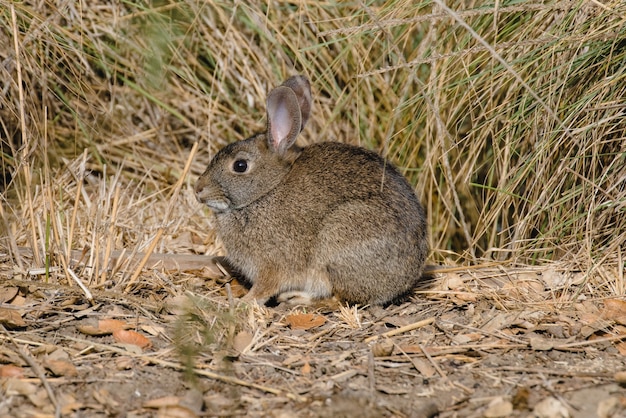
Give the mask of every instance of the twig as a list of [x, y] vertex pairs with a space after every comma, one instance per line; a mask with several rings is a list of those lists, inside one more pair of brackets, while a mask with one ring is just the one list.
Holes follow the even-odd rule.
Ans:
[[77, 284], [80, 287], [88, 301], [89, 301], [92, 306], [94, 303], [93, 297], [89, 289], [83, 284], [81, 279], [75, 274], [71, 268], [67, 267], [66, 270], [68, 272], [70, 276]]
[[364, 340], [364, 342], [368, 343], [376, 340], [382, 337], [389, 337], [408, 332], [421, 327], [431, 324], [435, 321], [435, 317], [431, 317], [402, 327], [395, 329], [389, 331], [382, 334], [369, 337]]
[[368, 377], [369, 389], [372, 394], [375, 392], [376, 388], [375, 367], [373, 366], [375, 365], [374, 356], [372, 350], [368, 350]]

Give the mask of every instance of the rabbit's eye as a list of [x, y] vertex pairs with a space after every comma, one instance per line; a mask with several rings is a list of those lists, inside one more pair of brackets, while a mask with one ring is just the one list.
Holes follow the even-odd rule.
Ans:
[[240, 159], [236, 160], [233, 164], [233, 170], [237, 173], [242, 173], [246, 172], [248, 168], [248, 164], [246, 160]]

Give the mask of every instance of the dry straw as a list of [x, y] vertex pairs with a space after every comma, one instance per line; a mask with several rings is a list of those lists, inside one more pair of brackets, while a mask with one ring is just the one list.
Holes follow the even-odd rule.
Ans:
[[[558, 259], [590, 274], [605, 266], [623, 276], [626, 211], [626, 4], [622, 1], [480, 2], [394, 0], [375, 2], [206, 2], [185, 0], [174, 3], [27, 1], [18, 3], [0, 0], [0, 126], [2, 170], [1, 248], [10, 252], [19, 267], [61, 266], [68, 279], [70, 250], [84, 250], [84, 281], [102, 286], [114, 277], [117, 286], [140, 285], [138, 273], [146, 263], [110, 261], [112, 250], [220, 253], [206, 212], [195, 202], [190, 188], [216, 149], [264, 127], [263, 100], [269, 88], [294, 72], [310, 76], [315, 95], [313, 113], [303, 141], [345, 141], [377, 150], [396, 163], [411, 180], [428, 211], [434, 262], [479, 262], [485, 259], [532, 264]], [[22, 259], [22, 247], [28, 247], [35, 258]], [[199, 153], [190, 165], [193, 145], [198, 143]]]

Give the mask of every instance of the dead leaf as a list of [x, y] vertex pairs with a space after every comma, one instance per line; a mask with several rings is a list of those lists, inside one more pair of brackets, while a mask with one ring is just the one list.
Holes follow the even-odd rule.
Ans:
[[27, 396], [32, 395], [36, 393], [38, 389], [38, 385], [31, 383], [27, 381], [14, 378], [5, 379], [1, 382], [4, 393], [7, 397], [19, 395]]
[[294, 329], [306, 330], [317, 327], [323, 325], [326, 321], [325, 317], [316, 314], [310, 313], [302, 313], [298, 314], [287, 315], [286, 319], [291, 328]]
[[86, 335], [95, 336], [109, 335], [111, 332], [104, 330], [92, 325], [80, 325], [78, 326], [77, 327], [78, 331]]
[[131, 326], [122, 321], [114, 319], [103, 319], [98, 321], [98, 328], [104, 332], [113, 333], [114, 331], [127, 329]]
[[559, 272], [552, 268], [550, 268], [542, 272], [541, 278], [545, 282], [548, 289], [555, 290], [561, 288], [567, 284], [567, 276], [561, 272]]
[[541, 273], [541, 277], [545, 284], [548, 289], [553, 290], [557, 290], [565, 287], [572, 286], [577, 286], [585, 282], [585, 274], [580, 273], [568, 272], [564, 272], [558, 271], [553, 268], [549, 268]]
[[435, 375], [437, 370], [433, 367], [431, 363], [423, 359], [415, 357], [410, 357], [411, 361], [416, 370], [425, 378], [429, 378]]
[[47, 359], [43, 361], [43, 366], [48, 370], [55, 376], [58, 377], [62, 376], [69, 377], [74, 377], [78, 375], [76, 367], [70, 362], [66, 360], [59, 360]]
[[466, 344], [468, 343], [477, 341], [483, 338], [484, 338], [484, 334], [478, 333], [468, 333], [464, 334], [459, 334], [452, 337], [453, 341], [457, 344]]
[[0, 324], [12, 329], [15, 328], [21, 328], [26, 327], [26, 324], [17, 310], [12, 309], [0, 308]]
[[626, 325], [626, 301], [618, 299], [605, 299], [604, 302], [604, 308], [601, 312], [601, 317], [608, 320], [612, 320], [621, 325]]
[[553, 342], [547, 339], [540, 337], [535, 336], [530, 338], [530, 345], [533, 350], [540, 351], [547, 351], [552, 350], [554, 346]]
[[309, 362], [306, 359], [302, 367], [301, 368], [301, 373], [306, 376], [310, 375], [311, 371], [311, 367]]
[[176, 406], [180, 404], [182, 398], [175, 396], [165, 396], [165, 397], [148, 400], [142, 404], [147, 408], [161, 408], [165, 407]]
[[374, 344], [371, 349], [374, 357], [386, 357], [392, 354], [394, 348], [394, 344], [392, 340], [388, 338]]
[[2, 365], [4, 366], [0, 366], [0, 377], [2, 378], [6, 378], [13, 377], [20, 378], [24, 377], [24, 369], [20, 367], [12, 365]]
[[249, 346], [253, 339], [253, 335], [249, 332], [245, 331], [241, 331], [234, 337], [233, 342], [233, 347], [237, 352], [242, 353]]
[[61, 416], [68, 416], [80, 409], [84, 408], [84, 404], [77, 401], [72, 394], [64, 393], [60, 395], [59, 403], [62, 405], [61, 410]]
[[164, 327], [151, 324], [143, 324], [139, 326], [141, 330], [151, 335], [151, 336], [155, 336], [164, 335], [166, 331]]
[[481, 328], [483, 330], [488, 333], [493, 333], [501, 330], [511, 325], [512, 321], [515, 317], [515, 314], [502, 313], [498, 313], [487, 321]]
[[0, 303], [8, 303], [12, 301], [17, 295], [19, 291], [19, 287], [9, 286], [7, 287], [0, 288]]
[[130, 330], [125, 330], [117, 330], [113, 332], [113, 337], [116, 342], [124, 344], [128, 344], [136, 346], [142, 348], [149, 348], [152, 344], [150, 340], [144, 336], [134, 331]]
[[442, 281], [443, 287], [444, 285], [444, 290], [460, 290], [466, 288], [464, 284], [465, 280], [457, 273], [447, 273]]
[[27, 300], [25, 297], [18, 293], [12, 300], [10, 304], [11, 306], [16, 307], [22, 307], [26, 305], [27, 301]]

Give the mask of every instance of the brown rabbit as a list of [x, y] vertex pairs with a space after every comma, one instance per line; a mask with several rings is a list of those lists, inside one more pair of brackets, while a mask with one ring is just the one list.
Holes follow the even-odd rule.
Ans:
[[267, 131], [227, 146], [214, 157], [195, 185], [197, 199], [211, 208], [216, 217], [218, 233], [227, 252], [226, 261], [253, 285], [244, 299], [255, 299], [263, 303], [273, 296], [299, 302], [336, 296], [341, 301], [358, 304], [387, 304], [412, 290], [420, 279], [428, 250], [425, 215], [423, 209], [406, 179], [381, 157], [363, 148], [335, 142], [322, 142], [302, 148], [294, 144], [309, 116], [312, 102], [309, 81], [303, 76], [293, 76], [270, 92], [267, 99]]

